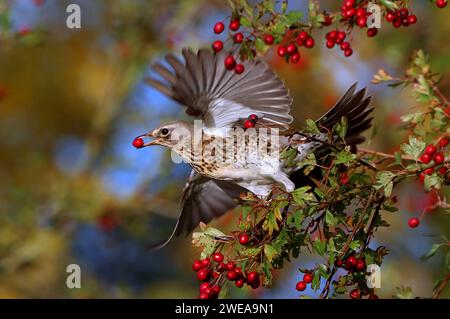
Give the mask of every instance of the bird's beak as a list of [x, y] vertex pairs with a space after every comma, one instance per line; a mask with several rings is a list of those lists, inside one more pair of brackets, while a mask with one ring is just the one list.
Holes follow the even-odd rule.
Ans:
[[136, 138], [136, 139], [140, 138], [145, 140], [147, 138], [154, 138], [154, 139], [148, 142], [146, 142], [141, 146], [144, 147], [156, 145], [159, 145], [159, 138], [155, 137], [154, 133], [153, 132], [149, 132], [149, 133], [144, 134], [137, 137]]

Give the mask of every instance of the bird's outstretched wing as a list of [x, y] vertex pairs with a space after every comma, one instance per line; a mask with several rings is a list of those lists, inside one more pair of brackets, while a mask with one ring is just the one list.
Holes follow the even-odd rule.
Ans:
[[196, 54], [189, 49], [183, 49], [184, 62], [170, 54], [165, 57], [169, 67], [159, 63], [154, 64], [152, 69], [164, 79], [163, 81], [151, 78], [147, 79], [148, 83], [172, 99], [187, 107], [186, 114], [200, 116], [204, 122], [204, 126], [210, 128], [216, 128], [233, 127], [240, 120], [247, 117], [251, 114], [255, 114], [270, 126], [282, 129], [287, 129], [293, 118], [289, 113], [292, 103], [292, 99], [282, 81], [264, 61], [248, 61], [242, 62], [245, 68], [244, 73], [238, 74], [225, 68], [224, 60], [228, 53], [222, 51], [215, 54], [208, 50], [202, 49]]
[[181, 202], [181, 212], [179, 216], [175, 227], [172, 233], [168, 239], [154, 245], [150, 245], [150, 249], [155, 250], [159, 249], [167, 245], [175, 237], [184, 233], [188, 234], [198, 226], [200, 222], [207, 223], [213, 219], [219, 217], [235, 207], [237, 204], [236, 198], [242, 193], [247, 191], [237, 185], [225, 181], [213, 180], [199, 174], [193, 170], [186, 184]]

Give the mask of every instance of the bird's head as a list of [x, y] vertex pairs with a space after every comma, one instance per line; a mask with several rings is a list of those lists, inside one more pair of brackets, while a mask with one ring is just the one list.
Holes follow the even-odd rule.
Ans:
[[[188, 142], [190, 143], [192, 134], [192, 129], [191, 125], [186, 123], [177, 121], [178, 122], [174, 122], [166, 123], [151, 131], [145, 134], [136, 137], [133, 143], [134, 147], [140, 148], [148, 146], [157, 145], [164, 146], [170, 148], [176, 148], [183, 145]], [[154, 139], [146, 143], [145, 141], [146, 138], [152, 138]]]

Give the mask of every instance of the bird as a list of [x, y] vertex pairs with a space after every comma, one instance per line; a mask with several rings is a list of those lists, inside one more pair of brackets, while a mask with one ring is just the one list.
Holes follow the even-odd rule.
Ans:
[[[291, 127], [293, 118], [290, 113], [293, 103], [293, 99], [284, 83], [264, 59], [242, 61], [245, 70], [241, 75], [227, 69], [223, 62], [228, 53], [222, 52], [214, 53], [206, 49], [199, 49], [197, 53], [185, 47], [181, 59], [172, 54], [165, 55], [165, 64], [157, 62], [151, 66], [156, 76], [145, 78], [147, 83], [184, 107], [188, 115], [201, 119], [199, 123], [176, 121], [166, 123], [136, 138], [152, 140], [144, 143], [139, 147], [158, 145], [169, 148], [193, 167], [181, 195], [180, 211], [175, 227], [169, 237], [150, 246], [153, 251], [169, 244], [177, 236], [191, 233], [201, 222], [206, 224], [237, 206], [241, 194], [249, 192], [261, 197], [269, 196], [274, 186], [278, 185], [288, 192], [292, 192], [296, 187], [311, 183], [311, 179], [296, 168], [289, 165], [278, 155], [289, 147], [296, 150], [295, 161], [300, 161], [313, 152], [318, 159], [331, 150], [326, 141], [333, 126], [345, 117], [348, 124], [345, 145], [355, 146], [364, 141], [362, 133], [370, 127], [373, 118], [369, 117], [374, 108], [370, 106], [371, 96], [366, 96], [366, 88], [356, 91], [357, 83], [353, 84], [338, 102], [314, 123], [322, 130], [311, 137]], [[261, 156], [251, 156], [258, 152], [258, 143], [251, 143], [251, 137], [245, 137], [246, 131], [241, 128], [249, 118], [256, 127], [250, 129], [259, 138], [258, 132], [265, 132], [266, 152]], [[223, 145], [231, 146], [231, 160], [222, 161]], [[238, 150], [248, 146], [248, 154], [242, 157]], [[204, 157], [207, 148], [212, 155]], [[232, 53], [237, 60], [239, 53]], [[230, 135], [230, 131], [239, 133]]]

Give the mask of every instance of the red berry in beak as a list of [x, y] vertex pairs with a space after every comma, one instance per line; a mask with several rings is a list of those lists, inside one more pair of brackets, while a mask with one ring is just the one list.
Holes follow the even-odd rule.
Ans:
[[253, 128], [255, 125], [251, 120], [246, 120], [244, 123], [245, 130], [246, 129]]
[[139, 148], [143, 147], [144, 143], [144, 140], [142, 138], [138, 137], [139, 138], [134, 139], [133, 143], [132, 143], [134, 147]]

